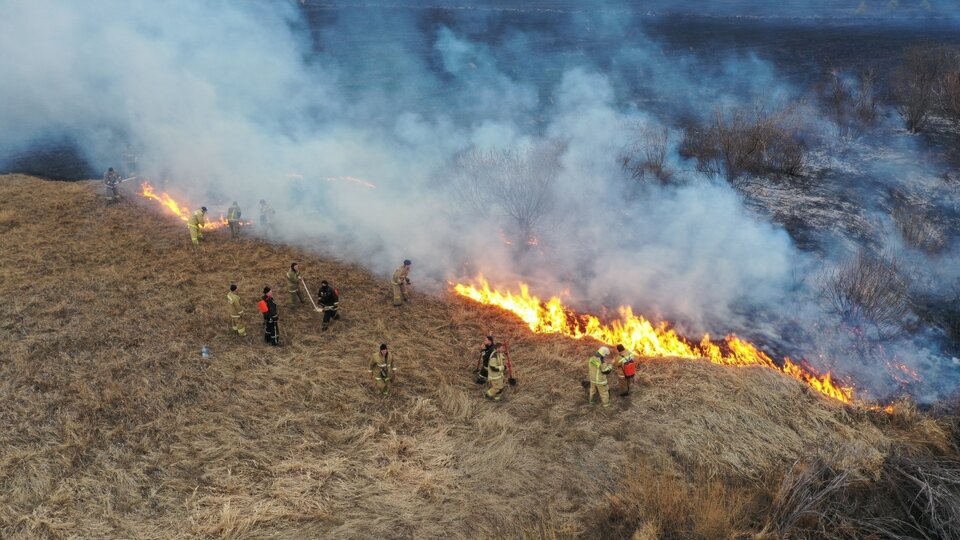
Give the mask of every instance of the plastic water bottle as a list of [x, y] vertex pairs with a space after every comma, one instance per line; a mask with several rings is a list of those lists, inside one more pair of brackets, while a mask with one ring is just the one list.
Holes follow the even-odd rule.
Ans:
[[202, 358], [206, 359], [210, 357], [210, 351], [207, 345], [204, 345], [201, 350], [201, 354]]

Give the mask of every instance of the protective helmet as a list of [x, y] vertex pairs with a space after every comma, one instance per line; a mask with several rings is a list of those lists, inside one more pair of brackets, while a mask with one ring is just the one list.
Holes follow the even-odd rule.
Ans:
[[602, 346], [598, 349], [597, 353], [604, 357], [608, 356], [610, 354], [610, 350], [607, 346]]
[[207, 212], [207, 208], [204, 206], [202, 206], [201, 209], [202, 212], [205, 213]]
[[406, 260], [404, 260], [403, 263], [404, 266], [410, 266], [412, 264], [410, 260], [408, 259]]

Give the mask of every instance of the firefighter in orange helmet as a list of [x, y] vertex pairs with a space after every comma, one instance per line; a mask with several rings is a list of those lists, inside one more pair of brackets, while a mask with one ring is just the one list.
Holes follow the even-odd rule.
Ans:
[[589, 360], [589, 394], [588, 401], [592, 406], [593, 402], [594, 394], [598, 394], [602, 407], [606, 408], [610, 407], [609, 400], [608, 375], [614, 367], [604, 362], [610, 354], [609, 348], [605, 346], [601, 346], [598, 350]]

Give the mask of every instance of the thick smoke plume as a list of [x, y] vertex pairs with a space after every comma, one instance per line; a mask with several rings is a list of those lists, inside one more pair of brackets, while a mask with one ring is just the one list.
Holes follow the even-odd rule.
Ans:
[[[677, 152], [681, 121], [709, 119], [716, 112], [738, 108], [779, 110], [807, 91], [781, 76], [771, 63], [748, 50], [709, 58], [669, 49], [643, 31], [642, 14], [611, 2], [588, 9], [560, 2], [543, 4], [542, 25], [512, 25], [511, 6], [484, 3], [465, 13], [440, 3], [432, 9], [262, 2], [145, 2], [37, 0], [0, 3], [0, 132], [0, 157], [62, 136], [73, 138], [99, 170], [119, 163], [120, 151], [129, 146], [140, 154], [139, 173], [188, 200], [218, 210], [237, 199], [249, 218], [262, 198], [278, 210], [280, 238], [387, 273], [404, 258], [414, 259], [414, 278], [437, 291], [449, 280], [479, 272], [504, 285], [527, 279], [544, 295], [567, 289], [576, 305], [594, 310], [628, 303], [648, 315], [674, 321], [689, 333], [736, 331], [775, 342], [853, 376], [867, 372], [843, 335], [825, 339], [816, 329], [833, 325], [813, 290], [813, 275], [852, 252], [839, 240], [826, 247], [826, 258], [799, 250], [784, 227], [772, 224], [723, 179], [703, 174]], [[665, 160], [678, 182], [631, 182], [619, 158], [643, 131], [665, 133]], [[496, 177], [508, 167], [545, 172], [537, 191], [542, 200], [531, 223], [517, 218], [515, 207], [487, 196], [498, 188]], [[814, 138], [830, 133], [829, 119], [810, 109], [805, 130]], [[902, 362], [922, 354], [926, 364], [939, 365], [929, 346], [903, 342]], [[894, 391], [885, 381], [867, 381], [879, 396]], [[893, 165], [873, 177], [893, 178], [905, 169]], [[744, 14], [711, 1], [715, 15]], [[661, 2], [649, 11], [678, 12], [675, 3]], [[799, 2], [784, 13], [816, 14]], [[782, 323], [799, 329], [790, 337], [781, 336]], [[921, 3], [910, 9], [942, 16]], [[771, 14], [767, 8], [746, 13]]]

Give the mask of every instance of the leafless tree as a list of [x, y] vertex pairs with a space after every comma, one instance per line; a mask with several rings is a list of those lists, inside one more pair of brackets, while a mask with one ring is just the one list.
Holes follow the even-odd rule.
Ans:
[[897, 103], [897, 109], [905, 121], [907, 129], [911, 132], [918, 132], [922, 130], [930, 118], [942, 104], [946, 86], [950, 74], [957, 71], [958, 55], [956, 51], [944, 46], [923, 45], [909, 48], [904, 54], [903, 60], [893, 77], [893, 93]]
[[485, 215], [493, 209], [499, 209], [510, 221], [510, 227], [524, 242], [535, 236], [537, 226], [553, 204], [553, 184], [560, 171], [559, 158], [564, 148], [562, 144], [552, 142], [534, 146], [506, 149], [474, 149], [458, 156], [454, 164], [455, 185], [461, 199], [472, 211]]
[[878, 107], [878, 102], [875, 90], [877, 74], [873, 67], [868, 67], [860, 72], [858, 79], [858, 84], [856, 100], [854, 109], [856, 117], [862, 126], [871, 126], [875, 124], [879, 116]]
[[667, 128], [652, 127], [638, 123], [633, 129], [633, 137], [621, 156], [621, 163], [624, 170], [629, 173], [632, 179], [640, 181], [652, 178], [661, 183], [669, 183], [674, 173], [667, 165], [667, 159], [669, 148], [669, 132]]

